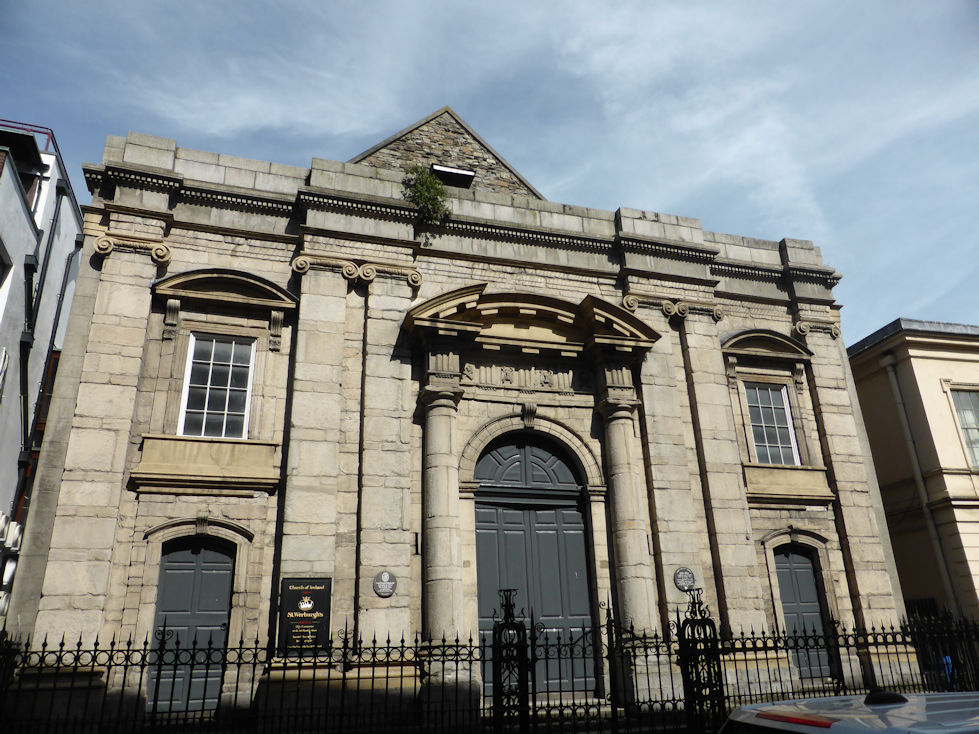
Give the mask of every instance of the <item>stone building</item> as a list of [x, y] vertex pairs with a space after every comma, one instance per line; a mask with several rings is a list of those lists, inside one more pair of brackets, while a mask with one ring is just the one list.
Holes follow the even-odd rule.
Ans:
[[[300, 609], [318, 632], [348, 628], [366, 636], [468, 637], [490, 621], [500, 587], [518, 588], [517, 603], [557, 630], [590, 625], [608, 603], [619, 623], [661, 632], [686, 597], [673, 583], [677, 570], [689, 569], [716, 618], [728, 629], [894, 620], [903, 609], [832, 293], [839, 277], [807, 240], [766, 241], [705, 231], [696, 219], [625, 208], [611, 212], [549, 202], [451, 110], [445, 107], [346, 163], [317, 159], [302, 168], [180, 148], [173, 141], [139, 134], [108, 138], [102, 164], [84, 167], [94, 201], [85, 211], [84, 258], [39, 472], [34, 512], [10, 619], [15, 631], [141, 637], [162, 622], [241, 637], [302, 634]], [[446, 181], [451, 218], [441, 226], [424, 226], [402, 196], [403, 167], [415, 162]]]
[[46, 127], [0, 119], [0, 625], [2, 629], [16, 572], [23, 528], [29, 514], [32, 467], [38, 456], [46, 415], [46, 401], [57, 370], [59, 352], [63, 342], [78, 263], [82, 217], [52, 130]]
[[975, 500], [979, 495], [979, 326], [898, 319], [851, 346], [848, 350], [877, 471], [900, 580], [910, 613], [928, 614], [946, 610], [976, 618], [979, 614], [979, 509]]

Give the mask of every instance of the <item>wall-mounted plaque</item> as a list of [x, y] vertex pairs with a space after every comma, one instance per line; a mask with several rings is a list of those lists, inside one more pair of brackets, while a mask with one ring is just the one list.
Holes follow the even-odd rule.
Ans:
[[681, 567], [675, 570], [673, 580], [677, 589], [683, 592], [688, 592], [694, 588], [696, 581], [694, 573], [691, 569], [685, 567]]
[[318, 578], [282, 578], [279, 602], [280, 607], [279, 642], [281, 647], [296, 648], [326, 645], [329, 639], [329, 629], [331, 594], [331, 578], [327, 577]]
[[390, 597], [396, 592], [397, 582], [395, 575], [389, 571], [384, 570], [377, 574], [374, 578], [373, 583], [373, 588], [376, 595], [382, 598], [386, 598]]

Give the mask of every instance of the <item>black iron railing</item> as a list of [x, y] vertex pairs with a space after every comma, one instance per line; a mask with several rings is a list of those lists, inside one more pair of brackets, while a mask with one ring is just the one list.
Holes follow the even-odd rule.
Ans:
[[359, 640], [346, 633], [310, 647], [279, 649], [256, 643], [217, 647], [200, 643], [184, 647], [164, 633], [143, 642], [18, 643], [0, 632], [0, 731], [58, 732], [171, 731], [254, 732], [305, 731], [524, 731], [548, 729], [621, 732], [663, 730], [709, 731], [736, 705], [769, 700], [866, 692], [879, 686], [902, 692], [979, 689], [979, 624], [951, 618], [919, 620], [888, 629], [848, 630], [832, 625], [821, 634], [753, 633], [718, 639], [704, 608], [691, 625], [680, 619], [666, 636], [619, 629], [609, 613], [601, 626], [555, 632], [532, 618], [522, 619], [511, 608], [503, 613], [495, 631], [476, 641]]

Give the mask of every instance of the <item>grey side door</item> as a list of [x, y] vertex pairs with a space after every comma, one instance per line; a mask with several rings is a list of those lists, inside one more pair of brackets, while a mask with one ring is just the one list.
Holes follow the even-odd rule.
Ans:
[[775, 549], [774, 554], [786, 632], [788, 636], [798, 638], [798, 647], [794, 655], [802, 677], [824, 677], [830, 675], [828, 654], [823, 647], [824, 621], [826, 617], [823, 593], [816, 572], [817, 567], [809, 550], [800, 545], [790, 544]]
[[162, 642], [165, 648], [162, 659], [149, 670], [147, 703], [151, 709], [166, 712], [211, 710], [217, 706], [223, 674], [220, 655], [226, 644], [234, 570], [234, 548], [231, 543], [204, 536], [193, 536], [164, 543], [161, 561], [153, 645], [158, 648]]

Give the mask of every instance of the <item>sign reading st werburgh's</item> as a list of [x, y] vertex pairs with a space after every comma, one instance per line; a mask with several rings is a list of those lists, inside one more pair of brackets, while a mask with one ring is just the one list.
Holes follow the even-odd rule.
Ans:
[[329, 630], [331, 591], [331, 577], [319, 578], [285, 578], [281, 579], [280, 606], [279, 643], [281, 647], [294, 648], [308, 647], [327, 644], [329, 637]]

